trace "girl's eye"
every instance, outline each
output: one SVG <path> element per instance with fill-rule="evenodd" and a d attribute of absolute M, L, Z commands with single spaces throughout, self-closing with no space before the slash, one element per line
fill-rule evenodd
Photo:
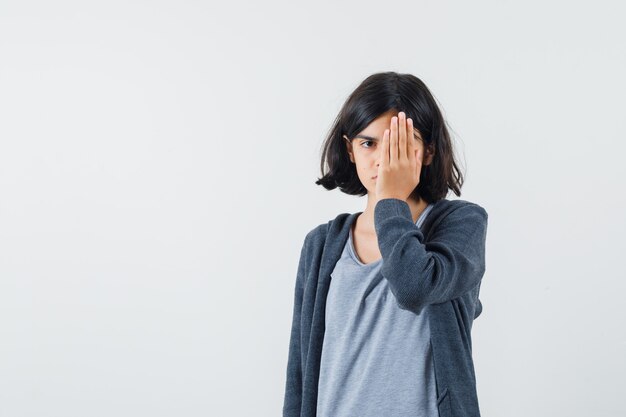
<path fill-rule="evenodd" d="M 368 141 L 370 140 L 363 142 L 362 142 L 361 146 L 362 144 L 362 146 L 367 143 L 374 143 L 374 141 Z M 365 148 L 370 148 L 370 146 L 365 146 Z"/>

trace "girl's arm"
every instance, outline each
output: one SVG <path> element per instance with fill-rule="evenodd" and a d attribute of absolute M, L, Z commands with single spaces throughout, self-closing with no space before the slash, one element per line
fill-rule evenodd
<path fill-rule="evenodd" d="M 377 201 L 374 216 L 379 248 L 383 258 L 382 275 L 387 279 L 400 307 L 407 310 L 418 312 L 426 305 L 444 302 L 457 298 L 478 285 L 485 273 L 485 246 L 488 216 L 486 211 L 477 204 L 467 202 L 446 215 L 435 228 L 428 242 L 424 243 L 424 237 L 419 227 L 413 221 L 409 206 L 403 199 L 387 198 Z"/>
<path fill-rule="evenodd" d="M 286 381 L 283 410 L 283 417 L 294 416 L 299 417 L 301 413 L 302 391 L 302 375 L 301 352 L 300 340 L 301 340 L 300 330 L 304 275 L 306 270 L 306 249 L 308 234 L 302 246 L 295 285 L 293 313 L 286 376 Z"/>

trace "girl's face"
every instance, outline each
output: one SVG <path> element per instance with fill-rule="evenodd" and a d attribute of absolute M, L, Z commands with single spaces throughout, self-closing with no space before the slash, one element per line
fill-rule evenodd
<path fill-rule="evenodd" d="M 398 115 L 398 111 L 390 111 L 375 119 L 364 129 L 352 138 L 347 138 L 344 134 L 344 138 L 351 161 L 356 164 L 356 168 L 359 179 L 368 191 L 369 194 L 375 194 L 376 186 L 376 179 L 372 177 L 377 176 L 381 157 L 382 142 L 384 131 L 390 128 L 391 118 Z M 416 145 L 423 151 L 423 141 L 421 135 L 418 130 L 414 128 Z M 423 165 L 428 165 L 432 159 L 429 155 L 425 155 Z"/>

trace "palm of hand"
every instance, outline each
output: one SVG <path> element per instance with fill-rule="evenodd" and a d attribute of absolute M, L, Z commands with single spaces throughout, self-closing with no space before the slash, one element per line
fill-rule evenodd
<path fill-rule="evenodd" d="M 404 112 L 400 112 L 397 118 L 392 116 L 390 128 L 384 131 L 376 188 L 376 194 L 377 200 L 388 198 L 398 198 L 406 201 L 419 182 L 423 156 L 423 144 L 421 140 L 416 140 L 412 120 L 407 118 Z"/>

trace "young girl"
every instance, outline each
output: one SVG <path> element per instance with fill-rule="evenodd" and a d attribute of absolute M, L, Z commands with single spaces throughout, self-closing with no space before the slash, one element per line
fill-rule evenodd
<path fill-rule="evenodd" d="M 459 197 L 463 179 L 454 158 L 452 144 L 441 112 L 425 84 L 413 75 L 386 72 L 371 75 L 350 95 L 340 112 L 325 143 L 322 158 L 322 177 L 316 183 L 330 190 L 337 188 L 350 195 L 367 195 L 367 204 L 363 212 L 341 214 L 309 231 L 304 240 L 297 272 L 283 411 L 283 416 L 317 417 L 480 417 L 472 355 L 471 323 L 483 311 L 478 292 L 485 269 L 487 213 L 480 205 L 461 199 L 447 200 L 449 189 Z"/>

